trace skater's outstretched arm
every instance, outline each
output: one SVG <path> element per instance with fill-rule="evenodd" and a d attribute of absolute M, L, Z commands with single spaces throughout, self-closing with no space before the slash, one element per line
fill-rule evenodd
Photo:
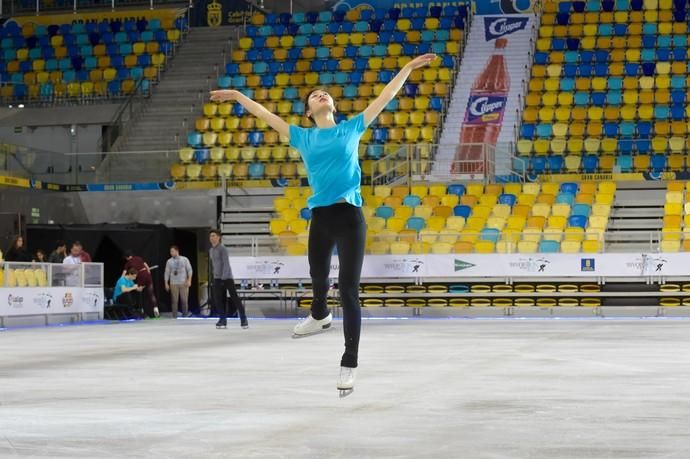
<path fill-rule="evenodd" d="M 265 108 L 265 107 L 249 98 L 237 90 L 216 90 L 210 92 L 210 100 L 219 102 L 228 101 L 235 101 L 239 103 L 252 114 L 265 122 L 281 135 L 289 139 L 289 125 L 282 119 Z"/>
<path fill-rule="evenodd" d="M 398 93 L 413 70 L 420 68 L 427 65 L 434 60 L 437 56 L 432 53 L 419 56 L 407 63 L 389 83 L 385 87 L 379 96 L 363 111 L 364 117 L 364 122 L 366 126 L 370 125 L 386 106 Z"/>

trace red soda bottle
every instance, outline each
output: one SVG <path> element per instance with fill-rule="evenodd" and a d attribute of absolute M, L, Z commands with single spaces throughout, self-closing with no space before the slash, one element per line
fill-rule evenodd
<path fill-rule="evenodd" d="M 471 89 L 460 138 L 461 145 L 456 153 L 455 160 L 451 169 L 451 173 L 484 173 L 484 144 L 495 146 L 497 142 L 501 127 L 510 87 L 510 81 L 504 58 L 504 50 L 507 44 L 507 39 L 501 37 L 495 41 L 495 52 L 489 59 L 482 73 L 476 78 Z"/>

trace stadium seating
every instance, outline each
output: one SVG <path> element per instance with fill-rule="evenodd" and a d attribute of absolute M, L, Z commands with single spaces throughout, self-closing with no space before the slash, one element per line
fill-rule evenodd
<path fill-rule="evenodd" d="M 414 72 L 400 93 L 361 138 L 360 153 L 364 174 L 371 174 L 375 160 L 407 143 L 434 143 L 453 81 L 463 41 L 467 7 L 409 8 L 385 10 L 353 10 L 347 13 L 336 12 L 254 15 L 246 33 L 230 56 L 224 74 L 218 80 L 218 87 L 237 89 L 261 103 L 291 124 L 310 126 L 304 114 L 303 98 L 314 87 L 325 87 L 336 101 L 338 122 L 360 112 L 376 97 L 402 66 L 418 54 L 434 52 L 440 56 L 429 67 Z M 306 172 L 299 162 L 299 155 L 263 122 L 248 114 L 241 105 L 229 103 L 207 103 L 188 136 L 188 146 L 180 150 L 180 165 L 190 164 L 187 148 L 210 151 L 211 161 L 218 163 L 249 163 L 249 179 L 305 178 Z M 264 168 L 250 166 L 257 163 L 266 164 Z M 237 179 L 234 168 L 230 173 Z"/>
<path fill-rule="evenodd" d="M 370 253 L 508 253 L 599 252 L 603 250 L 603 234 L 607 227 L 616 187 L 614 182 L 582 183 L 471 184 L 416 184 L 409 188 L 405 186 L 379 186 L 374 189 L 367 187 L 362 189 L 365 205 L 363 209 L 368 226 L 367 246 Z M 310 216 L 305 204 L 310 188 L 285 188 L 285 195 L 275 199 L 276 218 L 270 221 L 271 234 L 285 240 L 284 247 L 290 242 L 305 244 Z"/>
<path fill-rule="evenodd" d="M 515 155 L 527 158 L 528 172 L 536 174 L 563 173 L 660 172 L 685 170 L 690 113 L 686 108 L 688 86 L 687 19 L 687 4 L 682 0 L 654 0 L 646 1 L 565 1 L 545 3 L 522 119 Z"/>
<path fill-rule="evenodd" d="M 180 18 L 174 23 L 164 23 L 159 19 L 154 18 L 150 20 L 116 20 L 87 23 L 55 24 L 47 26 L 28 24 L 21 26 L 12 21 L 6 22 L 0 29 L 0 74 L 3 84 L 0 88 L 0 97 L 5 103 L 18 102 L 49 102 L 66 99 L 73 100 L 115 97 L 130 94 L 137 91 L 146 93 L 151 85 L 157 81 L 161 70 L 186 26 L 185 19 Z"/>
<path fill-rule="evenodd" d="M 660 249 L 664 252 L 690 251 L 690 203 L 686 201 L 686 196 L 690 183 L 682 182 L 668 182 L 665 199 L 663 220 L 661 232 Z"/>

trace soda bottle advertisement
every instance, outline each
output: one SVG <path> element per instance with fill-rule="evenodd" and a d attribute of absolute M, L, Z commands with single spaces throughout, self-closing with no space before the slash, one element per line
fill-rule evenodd
<path fill-rule="evenodd" d="M 510 86 L 510 81 L 504 59 L 503 51 L 507 43 L 506 37 L 495 40 L 495 52 L 489 59 L 484 69 L 473 84 L 468 102 L 460 141 L 461 145 L 458 153 L 460 162 L 454 164 L 461 170 L 452 172 L 467 173 L 483 173 L 484 165 L 479 162 L 484 153 L 484 144 L 496 145 L 501 128 Z"/>

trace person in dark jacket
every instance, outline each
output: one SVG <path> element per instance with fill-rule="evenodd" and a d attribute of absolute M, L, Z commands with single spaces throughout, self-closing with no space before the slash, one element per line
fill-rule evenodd
<path fill-rule="evenodd" d="M 12 262 L 32 262 L 32 257 L 26 249 L 24 244 L 24 240 L 22 236 L 17 236 L 11 246 L 7 251 L 5 255 L 5 261 Z"/>

